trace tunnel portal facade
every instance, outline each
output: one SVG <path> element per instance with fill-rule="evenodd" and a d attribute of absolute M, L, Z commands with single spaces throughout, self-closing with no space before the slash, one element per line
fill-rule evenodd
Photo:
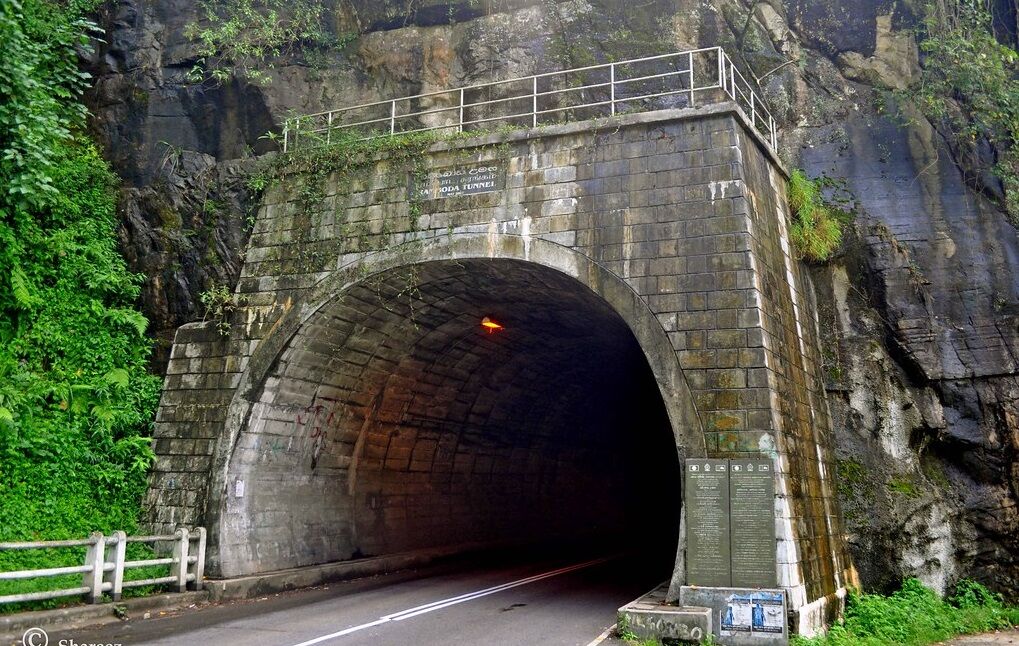
<path fill-rule="evenodd" d="M 174 341 L 155 429 L 156 461 L 147 498 L 152 529 L 201 524 L 210 528 L 210 568 L 231 576 L 417 549 L 608 533 L 662 519 L 674 558 L 671 590 L 686 582 L 679 465 L 685 457 L 768 457 L 775 463 L 776 576 L 800 622 L 816 622 L 841 599 L 851 570 L 834 492 L 834 461 L 812 293 L 789 245 L 784 169 L 736 106 L 723 104 L 701 109 L 669 110 L 435 144 L 421 157 L 400 162 L 381 157 L 331 173 L 296 174 L 266 192 L 253 229 L 229 318 L 182 326 Z M 492 175 L 492 185 L 439 190 L 442 177 L 475 170 Z"/>

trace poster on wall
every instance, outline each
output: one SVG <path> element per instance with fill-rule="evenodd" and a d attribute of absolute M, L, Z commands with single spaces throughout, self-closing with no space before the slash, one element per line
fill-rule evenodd
<path fill-rule="evenodd" d="M 784 607 L 784 595 L 780 592 L 757 591 L 730 595 L 726 598 L 726 605 L 720 612 L 720 633 L 724 636 L 764 634 L 782 634 L 786 614 Z"/>

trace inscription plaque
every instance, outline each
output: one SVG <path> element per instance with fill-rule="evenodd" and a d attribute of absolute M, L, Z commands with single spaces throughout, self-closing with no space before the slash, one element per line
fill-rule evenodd
<path fill-rule="evenodd" d="M 772 461 L 768 459 L 730 459 L 729 464 L 729 507 L 732 581 L 734 586 L 753 588 L 774 588 L 777 584 L 775 518 L 774 514 L 775 484 Z"/>
<path fill-rule="evenodd" d="M 505 169 L 502 162 L 493 161 L 470 165 L 440 168 L 431 170 L 417 189 L 421 199 L 432 199 L 486 193 L 502 190 L 505 185 Z M 413 177 L 411 179 L 411 191 L 415 190 Z"/>
<path fill-rule="evenodd" d="M 728 459 L 688 459 L 686 463 L 684 501 L 687 508 L 687 576 L 689 584 L 699 586 L 726 587 L 731 586 L 729 500 L 730 491 Z"/>

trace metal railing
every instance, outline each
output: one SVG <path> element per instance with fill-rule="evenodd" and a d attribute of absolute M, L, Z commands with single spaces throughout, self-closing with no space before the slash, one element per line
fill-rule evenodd
<path fill-rule="evenodd" d="M 381 136 L 430 131 L 464 132 L 500 128 L 524 128 L 668 108 L 691 107 L 731 100 L 741 107 L 754 127 L 773 150 L 777 149 L 777 129 L 775 120 L 763 102 L 721 47 L 711 47 L 611 63 L 576 68 L 381 101 L 290 118 L 283 124 L 283 152 L 302 146 L 329 145 L 342 136 L 366 139 Z"/>
<path fill-rule="evenodd" d="M 42 600 L 83 594 L 89 603 L 99 603 L 104 593 L 109 593 L 115 602 L 120 600 L 123 589 L 148 585 L 169 584 L 172 590 L 182 592 L 189 588 L 202 590 L 205 564 L 206 532 L 204 528 L 187 529 L 179 527 L 173 535 L 128 536 L 121 530 L 107 536 L 95 531 L 88 539 L 53 541 L 0 543 L 0 551 L 87 547 L 84 563 L 80 565 L 29 570 L 0 572 L 0 581 L 20 580 L 82 573 L 82 584 L 76 587 L 6 595 L 0 596 L 0 604 Z M 131 561 L 126 560 L 127 543 L 155 544 L 160 543 L 172 543 L 172 556 Z M 125 581 L 124 574 L 127 569 L 169 565 L 170 575 Z"/>

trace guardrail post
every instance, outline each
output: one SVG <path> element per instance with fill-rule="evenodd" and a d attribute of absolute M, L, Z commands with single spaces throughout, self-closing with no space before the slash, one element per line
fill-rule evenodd
<path fill-rule="evenodd" d="M 173 552 L 173 557 L 175 561 L 172 566 L 172 570 L 171 575 L 177 577 L 177 582 L 175 585 L 177 593 L 186 591 L 187 581 L 189 541 L 189 531 L 185 528 L 181 527 L 176 530 L 175 535 L 175 540 Z"/>
<path fill-rule="evenodd" d="M 394 135 L 395 133 L 396 104 L 395 98 L 391 103 L 391 111 L 390 120 L 391 124 L 390 131 L 390 135 Z"/>
<path fill-rule="evenodd" d="M 331 141 L 331 134 L 333 117 L 333 113 L 331 110 L 327 115 L 327 131 L 326 144 L 329 145 Z"/>
<path fill-rule="evenodd" d="M 690 84 L 690 94 L 689 103 L 690 107 L 695 107 L 694 92 L 695 79 L 694 78 L 694 65 L 693 52 L 688 53 L 689 80 Z"/>
<path fill-rule="evenodd" d="M 198 536 L 196 551 L 197 551 L 194 569 L 194 578 L 192 590 L 203 590 L 203 583 L 205 562 L 206 540 L 207 535 L 205 527 L 199 527 L 194 530 Z"/>
<path fill-rule="evenodd" d="M 611 115 L 615 116 L 616 112 L 615 87 L 615 66 L 614 62 L 610 64 L 610 95 Z"/>
<path fill-rule="evenodd" d="M 126 532 L 118 530 L 113 533 L 109 542 L 113 542 L 112 548 L 107 556 L 106 563 L 112 563 L 113 568 L 110 572 L 111 594 L 114 601 L 120 601 L 122 594 L 124 571 L 124 567 L 126 559 Z"/>
<path fill-rule="evenodd" d="M 724 90 L 725 86 L 724 61 L 724 55 L 721 47 L 716 47 L 717 54 L 718 58 L 718 67 L 717 71 L 718 77 L 718 87 Z"/>
<path fill-rule="evenodd" d="M 538 83 L 537 76 L 532 76 L 532 127 L 537 127 L 538 109 L 538 92 L 537 94 Z"/>
<path fill-rule="evenodd" d="M 459 95 L 459 123 L 458 132 L 462 133 L 464 124 L 464 88 L 460 88 Z"/>
<path fill-rule="evenodd" d="M 84 573 L 82 586 L 90 589 L 86 594 L 87 603 L 98 603 L 101 599 L 105 560 L 105 536 L 100 532 L 93 532 L 90 536 L 90 544 L 87 550 L 84 565 L 92 567 L 90 571 Z"/>
<path fill-rule="evenodd" d="M 288 150 L 289 126 L 289 120 L 284 124 L 283 133 L 283 151 L 285 154 Z"/>

